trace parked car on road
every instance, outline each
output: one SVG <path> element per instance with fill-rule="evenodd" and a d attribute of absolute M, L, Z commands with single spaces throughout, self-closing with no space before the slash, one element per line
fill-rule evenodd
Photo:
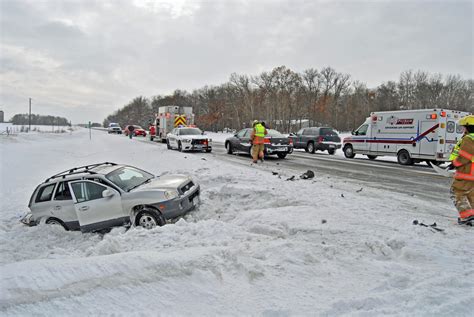
<path fill-rule="evenodd" d="M 113 133 L 122 134 L 122 130 L 119 124 L 117 123 L 110 123 L 108 127 L 108 129 L 107 129 L 109 134 Z"/>
<path fill-rule="evenodd" d="M 146 137 L 147 133 L 146 132 L 142 127 L 137 125 L 133 125 L 134 127 L 133 132 L 133 136 L 141 136 Z M 129 125 L 125 128 L 124 132 L 125 136 L 129 136 L 130 131 L 129 127 L 131 126 Z"/>
<path fill-rule="evenodd" d="M 96 231 L 110 228 L 115 226 L 130 225 L 151 228 L 164 225 L 167 219 L 175 218 L 183 215 L 199 204 L 200 186 L 190 175 L 167 175 L 158 177 L 148 172 L 132 166 L 105 162 L 101 163 L 73 168 L 50 177 L 42 183 L 34 190 L 29 203 L 30 212 L 21 221 L 28 225 L 35 225 L 41 223 L 62 225 L 66 230 Z"/>
<path fill-rule="evenodd" d="M 179 127 L 173 129 L 166 137 L 167 149 L 178 149 L 178 151 L 201 151 L 212 152 L 212 139 L 208 138 L 199 128 L 191 127 Z"/>
<path fill-rule="evenodd" d="M 271 155 L 276 155 L 282 159 L 293 152 L 293 144 L 291 139 L 285 136 L 276 130 L 272 129 L 267 129 L 268 134 L 264 137 L 264 153 L 266 156 Z M 252 146 L 250 138 L 252 132 L 252 128 L 247 128 L 241 130 L 231 137 L 226 139 L 225 144 L 226 149 L 228 154 L 239 153 L 251 154 L 251 148 Z"/>
<path fill-rule="evenodd" d="M 332 155 L 335 154 L 336 150 L 341 148 L 341 140 L 338 134 L 332 128 L 328 127 L 310 127 L 301 129 L 295 134 L 290 134 L 290 138 L 293 140 L 293 144 L 295 149 L 305 149 L 306 152 L 313 153 L 316 151 L 328 151 L 328 153 Z"/>

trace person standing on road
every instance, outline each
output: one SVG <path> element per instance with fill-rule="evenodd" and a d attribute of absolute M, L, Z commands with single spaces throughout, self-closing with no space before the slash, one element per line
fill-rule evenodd
<path fill-rule="evenodd" d="M 252 153 L 253 163 L 257 163 L 258 158 L 263 162 L 264 154 L 264 138 L 267 133 L 267 131 L 265 127 L 258 120 L 254 120 L 253 123 L 253 129 L 250 138 L 252 142 Z"/>
<path fill-rule="evenodd" d="M 453 159 L 452 163 L 452 167 L 456 169 L 454 176 L 454 180 L 451 188 L 452 198 L 459 213 L 458 223 L 461 224 L 471 223 L 474 219 L 474 115 L 470 115 L 460 119 L 458 124 L 465 127 L 466 132 L 459 143 L 454 149 L 450 159 Z"/>
<path fill-rule="evenodd" d="M 134 132 L 135 127 L 132 125 L 130 125 L 128 126 L 129 138 L 132 139 Z"/>

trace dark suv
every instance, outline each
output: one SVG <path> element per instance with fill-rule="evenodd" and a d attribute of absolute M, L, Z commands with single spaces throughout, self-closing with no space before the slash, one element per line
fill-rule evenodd
<path fill-rule="evenodd" d="M 313 153 L 317 150 L 324 151 L 328 151 L 329 154 L 333 155 L 337 149 L 341 149 L 341 140 L 337 133 L 333 129 L 329 127 L 310 127 L 301 129 L 295 134 L 290 134 L 290 137 L 293 141 L 293 145 L 295 149 L 304 148 L 306 152 Z"/>

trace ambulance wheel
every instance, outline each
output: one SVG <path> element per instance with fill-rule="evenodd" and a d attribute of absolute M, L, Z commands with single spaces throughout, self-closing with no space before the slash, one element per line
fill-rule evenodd
<path fill-rule="evenodd" d="M 374 160 L 378 157 L 375 155 L 367 155 L 367 156 L 370 160 Z"/>
<path fill-rule="evenodd" d="M 308 142 L 307 147 L 306 146 L 307 152 L 308 152 L 312 154 L 316 153 L 315 152 L 315 150 L 314 143 L 312 142 Z"/>
<path fill-rule="evenodd" d="M 397 156 L 397 160 L 399 164 L 404 165 L 413 165 L 414 163 L 413 159 L 411 158 L 409 153 L 405 150 L 402 150 L 398 152 Z"/>
<path fill-rule="evenodd" d="M 344 154 L 346 158 L 353 158 L 355 157 L 355 153 L 354 153 L 352 145 L 346 145 L 343 149 Z"/>
<path fill-rule="evenodd" d="M 170 145 L 169 140 L 166 140 L 167 148 L 167 149 L 171 150 L 172 149 Z"/>
<path fill-rule="evenodd" d="M 178 151 L 181 152 L 182 152 L 182 145 L 180 140 L 178 143 Z"/>

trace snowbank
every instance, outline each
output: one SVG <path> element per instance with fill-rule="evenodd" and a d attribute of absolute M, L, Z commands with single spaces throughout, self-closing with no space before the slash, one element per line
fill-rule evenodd
<path fill-rule="evenodd" d="M 1 165 L 0 210 L 3 216 L 0 222 L 0 310 L 5 316 L 51 315 L 238 315 L 287 316 L 291 315 L 352 316 L 405 315 L 428 316 L 471 316 L 474 284 L 471 278 L 474 253 L 468 242 L 473 240 L 472 230 L 455 225 L 455 211 L 448 199 L 440 205 L 411 196 L 359 185 L 348 179 L 339 179 L 317 172 L 313 180 L 286 181 L 292 174 L 281 169 L 275 160 L 251 167 L 246 160 L 222 160 L 218 154 L 182 153 L 166 150 L 165 144 L 140 142 L 93 129 L 91 141 L 87 130 L 81 129 L 69 134 L 21 134 L 12 138 L 0 138 Z M 190 173 L 199 178 L 202 188 L 202 206 L 175 223 L 151 230 L 117 228 L 105 235 L 68 232 L 54 226 L 25 227 L 18 222 L 36 185 L 53 174 L 72 167 L 103 161 L 113 161 L 137 166 L 159 175 L 167 173 Z M 445 233 L 410 224 L 414 218 L 446 229 Z"/>

